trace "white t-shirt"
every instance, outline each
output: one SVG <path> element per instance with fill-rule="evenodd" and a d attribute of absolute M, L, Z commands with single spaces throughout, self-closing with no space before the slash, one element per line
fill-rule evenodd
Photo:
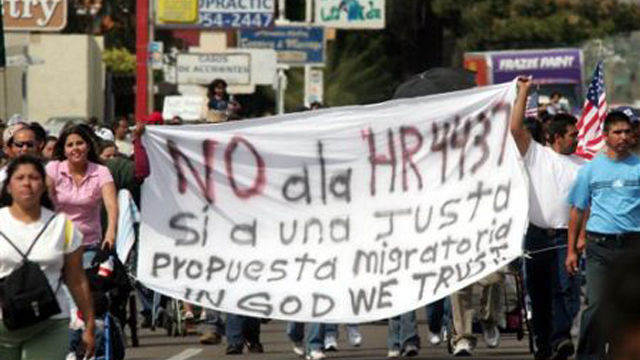
<path fill-rule="evenodd" d="M 120 140 L 116 139 L 115 141 L 116 147 L 117 145 L 118 152 L 126 156 L 131 156 L 133 153 L 133 147 L 132 140 L 128 137 L 127 136 L 124 140 Z"/>
<path fill-rule="evenodd" d="M 530 177 L 530 199 L 529 216 L 530 222 L 541 228 L 560 229 L 568 228 L 569 214 L 570 208 L 567 201 L 568 195 L 580 167 L 585 163 L 584 159 L 574 155 L 564 155 L 557 153 L 552 149 L 544 146 L 532 140 L 524 157 L 524 161 Z"/>
<path fill-rule="evenodd" d="M 61 275 L 64 262 L 64 255 L 75 251 L 82 243 L 82 235 L 68 219 L 62 214 L 57 214 L 55 219 L 48 226 L 29 254 L 28 259 L 39 264 L 42 270 L 47 278 L 52 289 L 56 294 L 61 313 L 52 318 L 69 318 L 69 304 L 63 287 Z M 0 230 L 25 254 L 39 232 L 54 213 L 47 209 L 43 208 L 40 220 L 29 224 L 24 223 L 14 218 L 9 211 L 9 207 L 2 207 L 0 211 Z M 0 278 L 7 276 L 22 263 L 23 258 L 7 241 L 4 237 L 0 236 Z"/>
<path fill-rule="evenodd" d="M 4 181 L 6 180 L 7 176 L 7 166 L 3 166 L 5 167 L 0 168 L 0 187 L 3 186 L 4 186 Z"/>

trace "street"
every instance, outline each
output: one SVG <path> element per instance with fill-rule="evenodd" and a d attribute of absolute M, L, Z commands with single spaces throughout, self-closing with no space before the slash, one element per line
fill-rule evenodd
<path fill-rule="evenodd" d="M 265 350 L 265 354 L 248 354 L 229 356 L 224 354 L 225 344 L 204 346 L 199 344 L 197 335 L 193 334 L 183 337 L 168 337 L 163 329 L 159 329 L 153 332 L 145 328 L 140 334 L 140 348 L 127 348 L 127 354 L 126 359 L 137 360 L 197 360 L 226 358 L 231 359 L 274 360 L 299 359 L 292 351 L 292 344 L 288 340 L 285 334 L 285 322 L 273 321 L 262 326 L 262 340 Z M 340 326 L 339 352 L 328 353 L 328 359 L 386 359 L 387 348 L 386 343 L 387 326 L 381 323 L 364 325 L 360 327 L 363 335 L 363 345 L 359 348 L 350 347 L 346 339 L 344 327 Z M 474 351 L 473 359 L 531 359 L 532 355 L 528 352 L 528 341 L 526 336 L 522 341 L 518 341 L 513 334 L 507 334 L 502 337 L 500 348 L 488 350 L 480 338 L 478 348 Z M 423 345 L 419 356 L 413 359 L 448 359 L 452 358 L 444 344 L 434 347 L 428 345 L 426 323 L 420 320 L 419 325 L 419 331 Z"/>

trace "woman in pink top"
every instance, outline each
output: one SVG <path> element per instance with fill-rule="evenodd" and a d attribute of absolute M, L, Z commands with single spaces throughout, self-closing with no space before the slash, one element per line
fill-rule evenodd
<path fill-rule="evenodd" d="M 86 250 L 94 250 L 100 245 L 104 248 L 112 249 L 115 241 L 118 213 L 116 190 L 113 179 L 107 167 L 101 165 L 90 133 L 80 124 L 63 131 L 53 151 L 53 160 L 47 164 L 46 168 L 48 179 L 49 192 L 57 210 L 67 215 L 74 223 L 84 236 L 83 244 Z M 103 201 L 107 212 L 108 223 L 103 242 L 100 214 Z"/>

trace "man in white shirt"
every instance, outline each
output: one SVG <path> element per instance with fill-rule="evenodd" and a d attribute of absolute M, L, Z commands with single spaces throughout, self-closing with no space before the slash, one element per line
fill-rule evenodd
<path fill-rule="evenodd" d="M 133 147 L 131 139 L 129 136 L 129 125 L 128 121 L 126 117 L 120 117 L 114 125 L 115 142 L 119 153 L 120 153 L 128 157 L 133 154 Z"/>
<path fill-rule="evenodd" d="M 564 270 L 564 262 L 566 257 L 569 215 L 568 195 L 578 171 L 584 160 L 574 155 L 577 144 L 576 118 L 566 113 L 556 114 L 551 120 L 548 130 L 549 145 L 545 146 L 534 141 L 523 123 L 527 96 L 531 83 L 530 79 L 522 78 L 517 81 L 519 90 L 511 121 L 511 131 L 528 172 L 530 180 L 530 203 L 529 214 L 530 224 L 525 240 L 525 250 L 531 253 L 525 264 L 525 276 L 527 291 L 531 299 L 533 330 L 536 348 L 535 359 L 565 360 L 575 352 L 570 332 L 573 321 L 579 310 L 579 284 L 576 277 L 572 277 Z"/>

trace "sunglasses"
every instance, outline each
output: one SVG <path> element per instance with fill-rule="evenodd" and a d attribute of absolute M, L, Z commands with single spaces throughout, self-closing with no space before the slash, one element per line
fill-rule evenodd
<path fill-rule="evenodd" d="M 14 146 L 18 148 L 22 148 L 26 146 L 26 147 L 30 149 L 31 148 L 35 147 L 35 143 L 30 141 L 26 141 L 28 142 L 13 142 L 13 146 Z"/>

